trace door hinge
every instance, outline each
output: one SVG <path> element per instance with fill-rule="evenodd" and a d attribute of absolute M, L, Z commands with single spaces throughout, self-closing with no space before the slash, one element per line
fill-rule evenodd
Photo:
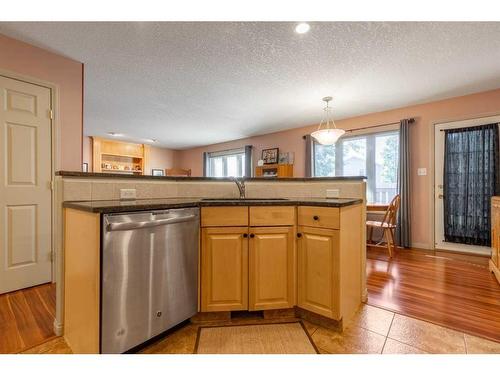
<path fill-rule="evenodd" d="M 49 117 L 52 121 L 54 118 L 54 114 L 52 109 L 50 109 L 49 112 Z"/>
<path fill-rule="evenodd" d="M 48 182 L 48 186 L 51 191 L 55 190 L 54 189 L 54 181 L 52 180 Z"/>
<path fill-rule="evenodd" d="M 53 262 L 55 257 L 55 254 L 53 248 L 50 252 L 50 261 Z"/>

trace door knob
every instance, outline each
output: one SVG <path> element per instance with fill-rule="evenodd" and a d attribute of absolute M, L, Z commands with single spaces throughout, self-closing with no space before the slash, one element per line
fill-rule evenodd
<path fill-rule="evenodd" d="M 244 238 L 247 238 L 248 236 L 247 232 L 246 234 L 245 232 L 243 235 Z"/>
<path fill-rule="evenodd" d="M 302 237 L 302 233 L 297 233 L 297 237 L 300 238 Z"/>
<path fill-rule="evenodd" d="M 254 233 L 250 234 L 250 238 L 254 238 L 256 236 L 253 234 Z"/>
<path fill-rule="evenodd" d="M 317 215 L 313 216 L 313 218 L 315 221 L 319 220 L 319 216 L 315 216 Z"/>

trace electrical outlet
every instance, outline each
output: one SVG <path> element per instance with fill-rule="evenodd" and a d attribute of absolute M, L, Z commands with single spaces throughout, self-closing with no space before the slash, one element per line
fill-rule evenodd
<path fill-rule="evenodd" d="M 426 176 L 427 174 L 427 169 L 425 168 L 418 168 L 417 173 L 418 176 Z"/>
<path fill-rule="evenodd" d="M 120 199 L 123 200 L 135 200 L 136 198 L 136 189 L 120 189 Z"/>
<path fill-rule="evenodd" d="M 329 198 L 338 198 L 340 195 L 340 189 L 327 189 L 326 192 L 326 197 Z"/>

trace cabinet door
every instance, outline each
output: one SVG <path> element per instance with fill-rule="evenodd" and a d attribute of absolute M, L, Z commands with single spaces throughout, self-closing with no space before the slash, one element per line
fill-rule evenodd
<path fill-rule="evenodd" d="M 339 302 L 340 298 L 339 291 L 339 235 L 338 230 L 332 230 L 300 226 L 298 230 L 299 235 L 298 246 L 298 306 L 306 310 L 334 319 L 339 319 Z"/>
<path fill-rule="evenodd" d="M 201 312 L 220 311 L 247 310 L 248 306 L 248 241 L 246 237 L 248 232 L 248 227 L 231 227 L 219 228 L 202 228 L 202 242 L 201 255 L 202 259 L 201 268 Z"/>
<path fill-rule="evenodd" d="M 295 251 L 294 226 L 286 226 L 284 227 L 250 227 L 249 252 L 249 310 L 261 310 L 285 308 L 290 308 L 294 306 L 295 285 L 294 278 L 294 265 Z"/>
<path fill-rule="evenodd" d="M 492 222 L 491 224 L 492 228 L 491 232 L 492 240 L 492 254 L 491 258 L 494 265 L 498 267 L 499 265 L 500 240 L 500 204 L 493 201 L 491 212 Z"/>

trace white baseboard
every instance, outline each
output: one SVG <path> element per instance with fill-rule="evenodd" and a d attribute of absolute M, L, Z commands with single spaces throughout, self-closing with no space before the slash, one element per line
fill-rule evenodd
<path fill-rule="evenodd" d="M 53 329 L 56 336 L 62 336 L 63 334 L 63 324 L 58 322 L 56 318 L 53 323 Z"/>
<path fill-rule="evenodd" d="M 423 249 L 429 250 L 433 248 L 427 243 L 423 243 L 413 242 L 411 245 L 412 248 Z"/>
<path fill-rule="evenodd" d="M 366 303 L 368 299 L 368 294 L 367 289 L 363 289 L 365 290 L 362 293 L 362 302 Z"/>

